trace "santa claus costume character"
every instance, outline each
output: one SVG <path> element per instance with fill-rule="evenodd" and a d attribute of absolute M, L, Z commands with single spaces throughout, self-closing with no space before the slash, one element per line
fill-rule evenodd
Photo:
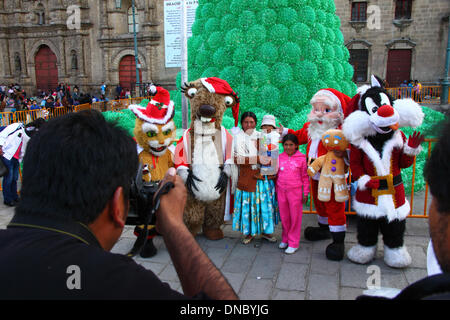
<path fill-rule="evenodd" d="M 350 163 L 352 177 L 357 183 L 357 189 L 353 202 L 353 207 L 358 214 L 357 233 L 358 244 L 350 249 L 346 255 L 351 261 L 362 264 L 368 263 L 375 257 L 379 231 L 383 234 L 384 250 L 384 262 L 391 267 L 400 268 L 408 266 L 411 262 L 411 258 L 403 241 L 406 221 L 406 217 L 410 212 L 410 206 L 405 197 L 405 192 L 402 180 L 401 169 L 409 167 L 413 164 L 415 156 L 419 154 L 422 149 L 420 145 L 424 138 L 420 133 L 416 132 L 407 139 L 400 127 L 416 127 L 421 125 L 424 116 L 421 107 L 411 99 L 399 99 L 394 101 L 382 86 L 382 81 L 372 75 L 370 86 L 364 86 L 358 89 L 358 93 L 352 100 L 352 107 L 357 109 L 349 115 L 344 122 L 343 129 L 344 134 L 351 144 Z"/>
<path fill-rule="evenodd" d="M 175 148 L 174 143 L 176 136 L 176 128 L 173 120 L 174 114 L 174 103 L 170 99 L 170 94 L 166 89 L 152 85 L 151 90 L 153 97 L 146 105 L 130 105 L 129 108 L 136 116 L 134 132 L 139 160 L 142 165 L 142 182 L 156 189 L 158 183 L 163 179 L 165 174 L 169 168 L 174 166 L 173 155 Z M 158 252 L 152 240 L 156 235 L 156 231 L 153 225 L 149 226 L 148 237 L 144 247 L 141 249 L 145 233 L 142 225 L 135 226 L 135 234 L 138 238 L 128 256 L 134 256 L 140 249 L 140 255 L 145 258 L 153 256 Z"/>
<path fill-rule="evenodd" d="M 307 144 L 306 153 L 309 165 L 317 158 L 328 153 L 322 142 L 322 136 L 328 129 L 340 129 L 344 119 L 347 114 L 347 104 L 351 99 L 343 93 L 331 88 L 319 90 L 312 98 L 310 102 L 312 109 L 306 120 L 308 120 L 301 129 L 296 131 L 291 129 L 282 128 L 282 135 L 289 133 L 296 135 L 300 145 Z M 319 171 L 311 180 L 312 198 L 318 214 L 318 223 L 319 227 L 306 227 L 304 234 L 306 239 L 312 241 L 322 240 L 332 238 L 333 242 L 326 247 L 326 255 L 328 259 L 338 261 L 343 259 L 344 253 L 344 242 L 346 230 L 345 202 L 335 202 L 334 191 L 332 188 L 330 201 L 326 202 L 321 201 L 317 198 L 320 173 Z"/>

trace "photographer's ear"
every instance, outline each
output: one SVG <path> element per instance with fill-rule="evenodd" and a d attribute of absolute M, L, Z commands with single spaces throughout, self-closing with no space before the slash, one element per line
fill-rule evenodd
<path fill-rule="evenodd" d="M 110 215 L 113 221 L 117 226 L 118 227 L 123 228 L 125 225 L 126 220 L 128 212 L 128 207 L 125 202 L 125 197 L 123 187 L 119 186 L 115 191 L 111 200 L 110 199 L 111 208 Z"/>

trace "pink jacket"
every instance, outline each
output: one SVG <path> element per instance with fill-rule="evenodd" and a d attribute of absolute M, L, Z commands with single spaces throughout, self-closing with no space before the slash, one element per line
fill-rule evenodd
<path fill-rule="evenodd" d="M 307 167 L 306 156 L 297 150 L 292 156 L 288 156 L 285 152 L 281 153 L 279 157 L 279 161 L 276 186 L 278 188 L 284 189 L 299 188 L 299 189 L 303 187 L 303 193 L 306 197 L 309 193 L 309 177 L 307 174 Z"/>

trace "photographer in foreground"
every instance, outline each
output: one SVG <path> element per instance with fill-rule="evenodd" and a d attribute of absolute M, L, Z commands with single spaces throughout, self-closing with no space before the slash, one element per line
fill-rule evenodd
<path fill-rule="evenodd" d="M 162 235 L 180 279 L 185 296 L 171 289 L 168 284 L 161 282 L 153 272 L 142 267 L 126 256 L 109 252 L 121 235 L 126 221 L 129 207 L 129 193 L 132 179 L 136 173 L 138 165 L 135 143 L 123 130 L 107 122 L 98 111 L 83 111 L 52 119 L 30 140 L 24 160 L 21 200 L 16 208 L 15 215 L 7 229 L 0 231 L 0 299 L 175 299 L 192 298 L 237 299 L 236 294 L 223 276 L 198 245 L 183 223 L 183 212 L 186 199 L 186 190 L 181 179 L 170 169 L 161 183 L 174 182 L 174 188 L 160 198 L 161 202 L 157 214 L 157 229 Z"/>

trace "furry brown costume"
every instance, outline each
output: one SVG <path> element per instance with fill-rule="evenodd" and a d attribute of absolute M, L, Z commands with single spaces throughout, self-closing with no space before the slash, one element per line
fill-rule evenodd
<path fill-rule="evenodd" d="M 223 233 L 220 227 L 224 221 L 224 216 L 230 195 L 233 191 L 228 179 L 233 176 L 232 181 L 237 181 L 237 168 L 233 163 L 231 158 L 232 142 L 232 136 L 221 124 L 224 113 L 227 108 L 232 108 L 235 121 L 237 121 L 239 110 L 239 100 L 236 93 L 230 87 L 226 81 L 216 78 L 204 78 L 185 84 L 183 91 L 190 102 L 191 110 L 191 127 L 185 131 L 182 138 L 178 141 L 175 153 L 175 166 L 179 174 L 184 180 L 189 191 L 184 217 L 185 223 L 194 236 L 203 228 L 203 233 L 208 239 L 215 240 L 223 238 Z"/>

